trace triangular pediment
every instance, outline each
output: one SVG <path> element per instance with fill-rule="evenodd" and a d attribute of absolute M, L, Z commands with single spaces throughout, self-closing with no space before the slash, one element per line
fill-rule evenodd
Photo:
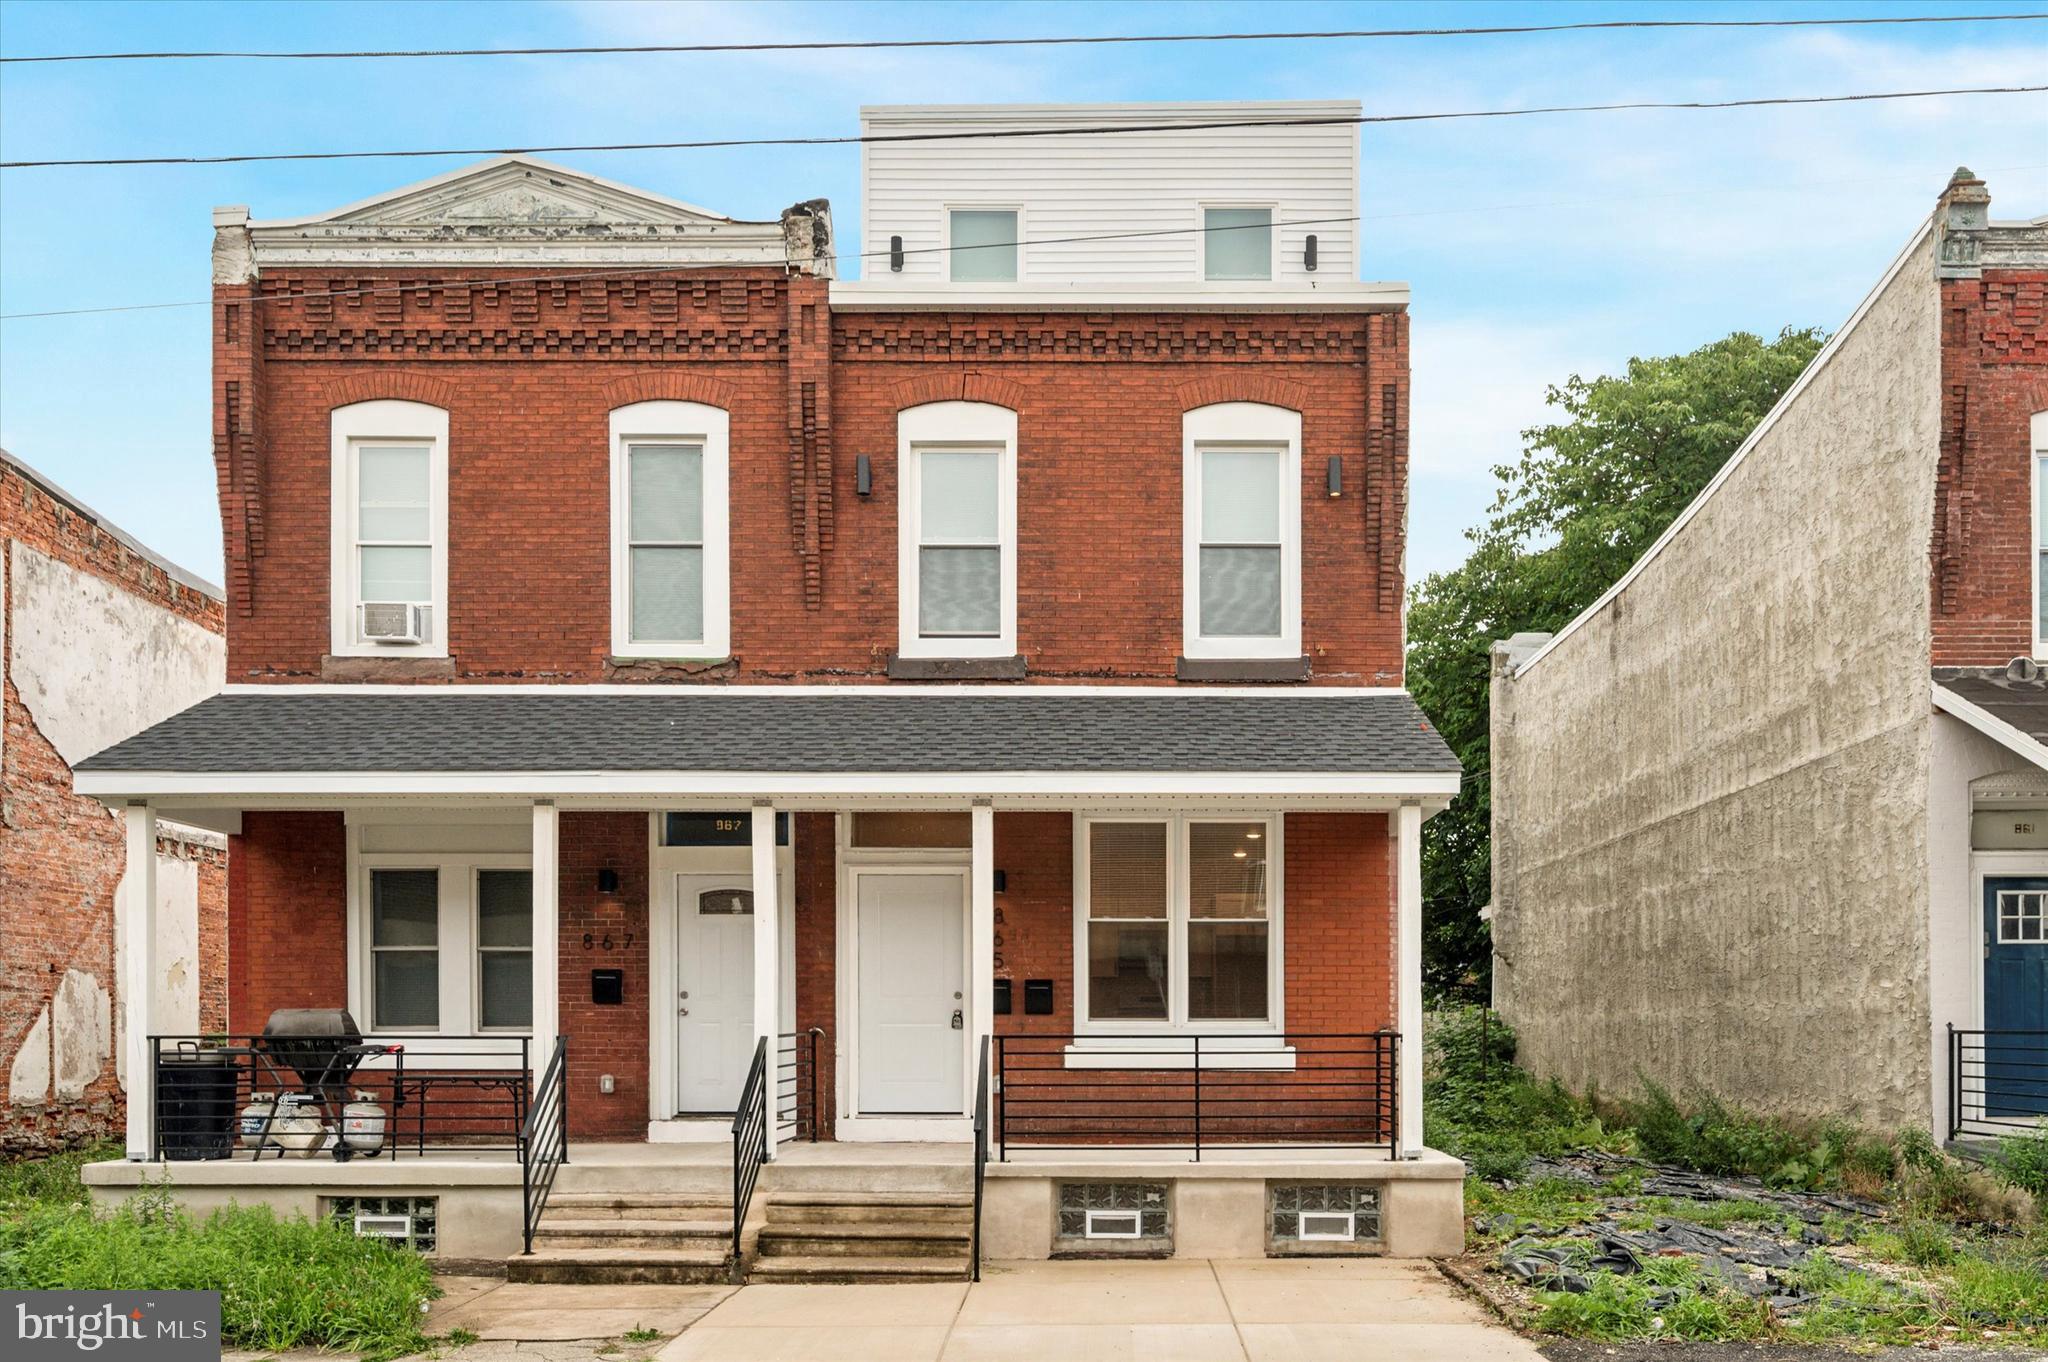
<path fill-rule="evenodd" d="M 577 225 L 617 227 L 720 225 L 733 220 L 699 207 L 524 156 L 504 156 L 299 221 L 295 225 L 323 224 L 364 228 L 442 226 L 530 226 L 540 229 Z"/>

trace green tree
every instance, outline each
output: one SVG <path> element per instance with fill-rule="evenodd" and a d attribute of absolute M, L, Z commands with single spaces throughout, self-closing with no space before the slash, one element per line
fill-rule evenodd
<path fill-rule="evenodd" d="M 1493 469 L 1500 486 L 1484 524 L 1467 532 L 1473 549 L 1458 569 L 1429 575 L 1410 595 L 1408 685 L 1464 765 L 1465 783 L 1450 808 L 1424 825 L 1425 989 L 1435 997 L 1485 997 L 1490 981 L 1490 943 L 1478 911 L 1491 900 L 1488 717 L 1490 644 L 1519 631 L 1556 631 L 1613 584 L 1706 485 L 1817 353 L 1825 338 L 1819 329 L 1787 329 L 1771 342 L 1741 331 L 1687 354 L 1630 361 L 1624 375 L 1571 379 L 1546 395 L 1565 419 L 1526 431 L 1520 460 Z"/>

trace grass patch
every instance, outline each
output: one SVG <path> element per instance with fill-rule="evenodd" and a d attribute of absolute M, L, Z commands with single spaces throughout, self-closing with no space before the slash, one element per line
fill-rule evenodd
<path fill-rule="evenodd" d="M 1665 1259 L 1646 1264 L 1644 1273 L 1625 1276 L 1602 1270 L 1588 1276 L 1589 1289 L 1583 1293 L 1539 1292 L 1538 1327 L 1552 1333 L 1606 1341 L 1662 1337 L 1700 1341 L 1738 1341 L 1769 1337 L 1774 1323 L 1767 1307 L 1710 1279 L 1685 1260 Z"/>
<path fill-rule="evenodd" d="M 1732 1225 L 1757 1224 L 1783 1225 L 1788 1217 L 1784 1208 L 1744 1199 L 1708 1202 L 1669 1197 L 1650 1197 L 1638 1203 L 1638 1209 L 1653 1218 L 1671 1219 L 1709 1228 L 1725 1228 Z"/>
<path fill-rule="evenodd" d="M 1467 1181 L 1467 1212 L 1482 1218 L 1513 1215 L 1519 1224 L 1557 1229 L 1590 1222 L 1601 1212 L 1603 1204 L 1596 1193 L 1580 1184 L 1565 1179 L 1545 1178 L 1512 1187 L 1505 1187 L 1481 1181 Z"/>
<path fill-rule="evenodd" d="M 429 1343 L 422 1330 L 425 1303 L 440 1294 L 426 1259 L 410 1250 L 359 1237 L 332 1223 L 280 1217 L 265 1207 L 227 1208 L 201 1220 L 178 1208 L 163 1188 L 147 1189 L 111 1213 L 96 1212 L 79 1181 L 78 1168 L 105 1150 L 0 1167 L 0 1290 L 220 1290 L 222 1297 L 222 1332 L 226 1345 L 274 1352 L 311 1347 L 389 1358 L 421 1350 Z"/>

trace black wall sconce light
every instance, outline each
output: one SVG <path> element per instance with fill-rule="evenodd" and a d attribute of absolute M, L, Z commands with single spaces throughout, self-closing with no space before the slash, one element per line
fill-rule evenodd
<path fill-rule="evenodd" d="M 899 273 L 903 270 L 905 257 L 902 236 L 893 234 L 890 238 L 889 258 L 890 262 L 890 271 Z"/>
<path fill-rule="evenodd" d="M 1307 271 L 1312 272 L 1316 271 L 1318 266 L 1318 239 L 1316 234 L 1307 234 L 1304 251 L 1304 266 Z"/>
<path fill-rule="evenodd" d="M 995 869 L 992 874 L 993 888 L 994 893 L 1005 893 L 1007 889 L 1007 881 L 1006 872 L 1000 869 Z"/>
<path fill-rule="evenodd" d="M 618 893 L 620 884 L 618 872 L 614 868 L 607 867 L 599 869 L 597 877 L 597 889 L 599 893 L 609 895 Z"/>
<path fill-rule="evenodd" d="M 871 495 L 872 489 L 872 469 L 870 457 L 864 454 L 857 456 L 855 472 L 856 494 L 863 497 Z"/>
<path fill-rule="evenodd" d="M 1327 493 L 1329 497 L 1336 498 L 1342 496 L 1342 459 L 1337 456 L 1332 456 L 1328 459 L 1327 470 Z"/>

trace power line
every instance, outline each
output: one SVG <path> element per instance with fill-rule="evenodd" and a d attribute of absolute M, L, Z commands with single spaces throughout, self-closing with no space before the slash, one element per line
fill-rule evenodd
<path fill-rule="evenodd" d="M 1632 101 L 1615 103 L 1376 115 L 1338 115 L 1133 124 L 810 137 L 723 139 L 691 141 L 254 154 L 3 161 L 0 169 L 220 164 L 398 158 L 849 145 L 1126 134 L 1148 132 L 1315 126 L 1347 126 L 1627 111 L 1699 110 L 1873 102 L 1966 95 L 2034 93 L 2048 90 L 2048 84 L 1856 93 L 1839 95 L 1762 97 L 1713 101 Z"/>
<path fill-rule="evenodd" d="M 1539 25 L 1237 33 L 1064 36 L 747 43 L 332 51 L 261 51 L 245 50 L 113 52 L 0 57 L 0 63 L 37 63 L 206 59 L 307 60 L 524 56 L 792 52 L 858 50 L 928 49 L 1460 37 L 1541 34 L 1607 30 L 1738 29 L 1970 23 L 2041 20 L 2047 13 L 1720 20 L 1618 20 Z"/>
<path fill-rule="evenodd" d="M 1464 208 L 1411 210 L 1401 212 L 1285 220 L 1271 224 L 1272 228 L 1395 220 L 1410 218 L 1581 206 L 1586 204 L 1716 194 L 1786 192 L 1785 184 L 1722 186 L 1606 196 L 1586 196 Z M 462 279 L 451 286 L 474 289 L 519 284 L 572 282 L 604 278 L 635 278 L 716 267 L 719 262 L 687 264 L 626 266 L 548 275 L 530 274 L 489 279 Z M 1020 238 L 1007 242 L 985 243 L 993 247 L 1083 243 L 1143 237 L 1201 234 L 1214 231 L 1259 230 L 1258 226 L 1209 227 L 1205 225 L 1049 238 Z M 213 299 L 189 300 L 0 314 L 0 321 L 212 306 Z M 251 303 L 369 296 L 418 290 L 418 281 L 341 289 L 252 296 Z M 1874 183 L 1893 183 L 1916 177 L 1886 176 L 1824 181 L 1800 181 L 1794 188 L 1808 190 Z M 879 250 L 826 255 L 816 259 L 834 262 L 888 258 L 896 252 Z M 969 247 L 934 246 L 905 248 L 903 255 L 944 254 Z M 2048 169 L 2048 164 L 1985 167 L 1987 173 Z M 726 265 L 764 262 L 721 262 Z"/>

